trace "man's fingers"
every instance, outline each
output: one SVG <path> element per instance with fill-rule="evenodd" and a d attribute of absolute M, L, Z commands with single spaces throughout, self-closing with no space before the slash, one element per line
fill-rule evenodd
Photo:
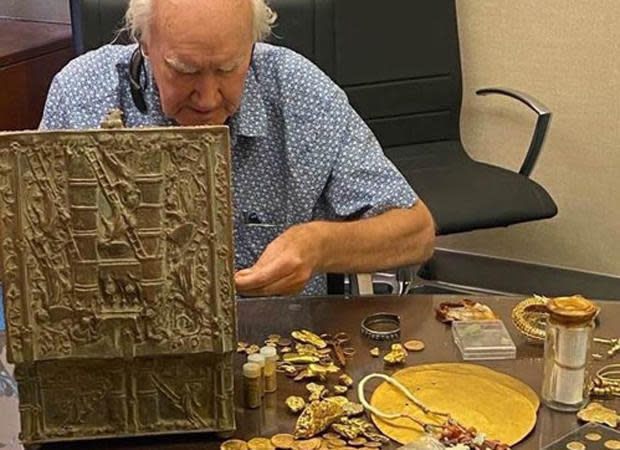
<path fill-rule="evenodd" d="M 259 296 L 282 295 L 291 295 L 298 294 L 303 288 L 307 280 L 298 273 L 292 273 L 270 284 L 258 288 L 246 290 L 241 290 L 238 285 L 237 289 L 238 293 L 247 296 Z"/>
<path fill-rule="evenodd" d="M 277 260 L 275 260 L 264 266 L 256 266 L 238 271 L 235 275 L 235 283 L 239 292 L 254 290 L 267 286 L 291 274 L 294 271 L 286 265 Z"/>

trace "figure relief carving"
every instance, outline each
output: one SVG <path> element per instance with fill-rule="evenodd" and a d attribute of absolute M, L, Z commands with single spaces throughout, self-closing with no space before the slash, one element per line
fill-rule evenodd
<path fill-rule="evenodd" d="M 80 437 L 141 434 L 177 430 L 221 430 L 233 427 L 231 354 L 236 330 L 234 299 L 229 146 L 226 127 L 123 130 L 121 116 L 112 114 L 104 130 L 76 132 L 0 133 L 0 231 L 3 241 L 0 247 L 10 361 L 17 363 L 24 441 L 31 442 Z M 226 405 L 215 407 L 225 397 Z M 228 383 L 212 383 L 224 378 Z"/>

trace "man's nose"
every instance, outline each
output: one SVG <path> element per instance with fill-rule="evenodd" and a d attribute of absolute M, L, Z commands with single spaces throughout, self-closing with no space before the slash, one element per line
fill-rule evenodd
<path fill-rule="evenodd" d="M 218 107 L 221 101 L 221 96 L 219 86 L 214 77 L 209 75 L 203 75 L 197 82 L 194 87 L 194 91 L 192 95 L 192 101 L 194 102 L 195 106 L 204 111 L 209 111 Z"/>

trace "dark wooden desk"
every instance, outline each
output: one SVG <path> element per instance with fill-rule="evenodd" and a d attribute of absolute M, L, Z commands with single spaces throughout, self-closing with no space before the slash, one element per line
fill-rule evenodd
<path fill-rule="evenodd" d="M 438 322 L 434 317 L 434 309 L 440 302 L 461 297 L 413 295 L 405 297 L 380 297 L 357 299 L 329 298 L 246 300 L 239 301 L 239 339 L 259 344 L 271 333 L 284 335 L 295 329 L 305 328 L 318 332 L 331 332 L 345 331 L 351 335 L 357 354 L 350 363 L 349 373 L 357 381 L 366 374 L 385 370 L 381 359 L 371 358 L 368 351 L 377 344 L 359 336 L 359 322 L 368 314 L 381 311 L 394 312 L 402 317 L 403 339 L 420 338 L 426 342 L 426 349 L 420 353 L 409 353 L 408 365 L 436 362 L 453 362 L 462 360 L 452 340 L 450 328 Z M 263 408 L 256 410 L 246 410 L 240 407 L 236 411 L 238 430 L 235 436 L 246 439 L 257 436 L 270 436 L 279 432 L 291 432 L 295 418 L 286 411 L 283 400 L 290 395 L 307 395 L 303 383 L 297 383 L 279 374 L 279 387 L 277 393 L 265 395 Z M 540 393 L 542 376 L 542 347 L 530 344 L 516 332 L 510 320 L 510 311 L 518 299 L 488 297 L 481 300 L 493 308 L 503 319 L 517 345 L 517 360 L 485 361 L 481 364 L 519 378 Z M 188 435 L 174 437 L 140 438 L 46 445 L 42 448 L 84 449 L 89 448 L 147 449 L 156 448 L 218 450 L 219 440 L 211 435 Z M 519 449 L 538 449 L 560 437 L 579 425 L 574 414 L 554 412 L 541 405 L 536 427 L 530 436 L 514 448 Z M 602 309 L 597 336 L 609 337 L 620 329 L 620 302 L 600 302 Z M 12 401 L 7 422 L 0 420 L 0 436 L 3 427 L 12 426 L 16 434 L 17 401 Z M 239 368 L 244 359 L 241 355 L 235 355 L 236 385 L 240 385 Z M 609 407 L 620 408 L 620 400 L 605 402 Z M 241 405 L 241 389 L 236 389 L 236 404 Z M 351 389 L 349 399 L 356 399 L 356 394 Z M 597 362 L 596 369 L 604 363 Z"/>
<path fill-rule="evenodd" d="M 48 89 L 53 77 L 73 56 L 70 25 L 6 19 L 0 19 L 0 130 L 36 129 L 40 121 Z"/>

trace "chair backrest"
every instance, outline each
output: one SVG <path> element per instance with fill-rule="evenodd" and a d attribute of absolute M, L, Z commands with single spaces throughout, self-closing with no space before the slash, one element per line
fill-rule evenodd
<path fill-rule="evenodd" d="M 122 27 L 124 15 L 128 4 L 128 0 L 70 0 L 70 5 L 74 50 L 76 55 L 98 48 L 113 41 L 117 36 L 119 31 Z M 118 37 L 117 43 L 128 43 L 128 36 L 121 33 Z"/>
<path fill-rule="evenodd" d="M 459 118 L 461 102 L 461 70 L 455 0 L 271 0 L 271 4 L 280 16 L 272 42 L 295 49 L 316 63 L 346 91 L 352 104 L 373 130 L 385 148 L 427 142 L 459 139 Z"/>
<path fill-rule="evenodd" d="M 345 89 L 352 104 L 369 125 L 385 148 L 404 146 L 417 143 L 459 139 L 459 118 L 461 102 L 461 72 L 455 0 L 271 0 L 270 3 L 280 16 L 271 42 L 292 48 L 312 60 Z M 128 0 L 70 0 L 76 53 L 80 54 L 110 42 L 121 24 Z M 120 43 L 127 39 L 121 36 Z"/>

